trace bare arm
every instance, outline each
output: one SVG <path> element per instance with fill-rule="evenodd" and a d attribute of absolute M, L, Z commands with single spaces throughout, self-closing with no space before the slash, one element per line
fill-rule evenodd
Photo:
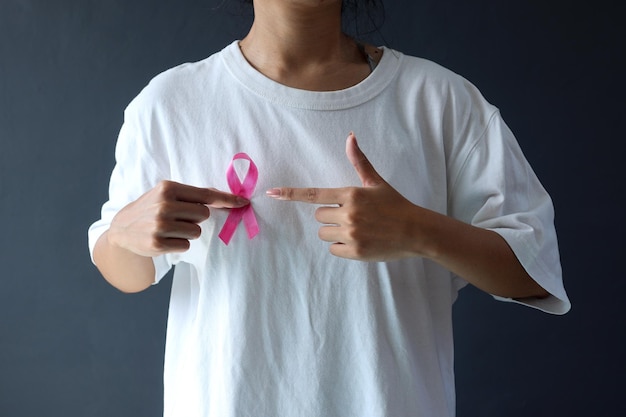
<path fill-rule="evenodd" d="M 142 291 L 150 286 L 155 280 L 155 268 L 151 257 L 142 256 L 113 244 L 109 240 L 109 231 L 105 231 L 100 237 L 96 243 L 93 254 L 94 262 L 105 279 L 112 285 L 121 291 L 129 293 Z"/>
<path fill-rule="evenodd" d="M 512 298 L 547 297 L 548 293 L 530 277 L 520 263 L 510 247 L 503 237 L 493 231 L 475 227 L 435 212 L 430 211 L 421 213 L 423 217 L 413 229 L 414 233 L 418 233 L 429 237 L 427 242 L 420 248 L 417 244 L 414 248 L 415 253 L 433 260 L 455 273 L 482 290 L 495 295 Z M 422 226 L 426 226 L 427 230 L 422 231 Z M 418 238 L 413 242 L 419 242 Z"/>
<path fill-rule="evenodd" d="M 246 206 L 249 201 L 231 194 L 212 189 L 194 187 L 169 181 L 164 181 L 119 211 L 113 220 L 108 230 L 97 241 L 94 250 L 94 261 L 105 279 L 115 287 L 125 292 L 139 292 L 149 287 L 155 281 L 155 270 L 152 258 L 163 254 L 186 251 L 190 245 L 190 240 L 197 239 L 201 233 L 200 223 L 210 216 L 210 208 L 229 208 Z"/>
<path fill-rule="evenodd" d="M 337 256 L 368 261 L 384 261 L 419 256 L 431 259 L 470 282 L 477 287 L 492 294 L 510 298 L 544 297 L 548 295 L 526 272 L 504 239 L 495 232 L 472 226 L 449 217 L 415 205 L 407 200 L 380 177 L 357 145 L 356 140 L 352 134 L 347 139 L 346 153 L 361 179 L 363 186 L 331 189 L 307 188 L 274 188 L 267 192 L 268 196 L 278 199 L 337 206 L 322 206 L 316 210 L 316 219 L 323 224 L 319 231 L 319 238 L 331 243 L 330 252 Z"/>

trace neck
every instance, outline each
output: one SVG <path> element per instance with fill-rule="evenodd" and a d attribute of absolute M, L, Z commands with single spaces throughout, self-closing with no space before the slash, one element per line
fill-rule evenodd
<path fill-rule="evenodd" d="M 360 82 L 369 73 L 366 62 L 356 43 L 341 32 L 341 0 L 320 0 L 318 4 L 313 0 L 307 0 L 287 2 L 283 0 L 254 0 L 255 19 L 248 34 L 241 42 L 240 46 L 245 57 L 256 69 L 275 81 L 293 87 L 312 90 L 335 90 L 345 88 Z"/>

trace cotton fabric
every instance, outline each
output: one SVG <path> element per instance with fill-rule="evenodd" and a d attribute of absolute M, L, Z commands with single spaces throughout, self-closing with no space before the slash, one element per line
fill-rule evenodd
<path fill-rule="evenodd" d="M 91 251 L 117 211 L 165 179 L 228 191 L 225 171 L 234 154 L 245 151 L 259 167 L 259 181 L 251 201 L 261 232 L 250 241 L 241 224 L 228 247 L 217 237 L 229 211 L 213 209 L 210 218 L 201 224 L 202 234 L 185 253 L 155 257 L 156 283 L 175 264 L 167 329 L 164 382 L 165 417 L 254 416 L 348 417 L 455 416 L 453 360 L 452 305 L 465 282 L 431 261 L 419 258 L 384 263 L 347 260 L 330 255 L 327 243 L 318 239 L 314 205 L 272 200 L 263 191 L 275 187 L 328 187 L 361 186 L 359 178 L 345 155 L 345 137 L 354 130 L 361 147 L 381 176 L 413 203 L 502 234 L 530 275 L 551 294 L 548 299 L 510 300 L 556 314 L 564 314 L 570 306 L 562 281 L 552 204 L 497 109 L 486 101 L 470 82 L 436 64 L 386 48 L 378 67 L 361 83 L 341 91 L 315 92 L 290 88 L 270 80 L 249 65 L 235 42 L 203 61 L 181 65 L 157 76 L 128 106 L 116 149 L 116 164 L 111 176 L 110 196 L 89 232 Z M 247 169 L 245 162 L 238 167 L 241 178 Z"/>

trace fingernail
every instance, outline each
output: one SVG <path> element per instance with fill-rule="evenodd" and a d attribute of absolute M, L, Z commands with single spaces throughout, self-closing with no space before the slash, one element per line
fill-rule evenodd
<path fill-rule="evenodd" d="M 250 204 L 250 201 L 242 197 L 238 197 L 236 198 L 236 202 L 238 205 L 242 205 L 242 206 Z"/>
<path fill-rule="evenodd" d="M 269 197 L 276 198 L 280 198 L 281 194 L 281 190 L 278 188 L 273 188 L 266 191 L 266 195 Z"/>

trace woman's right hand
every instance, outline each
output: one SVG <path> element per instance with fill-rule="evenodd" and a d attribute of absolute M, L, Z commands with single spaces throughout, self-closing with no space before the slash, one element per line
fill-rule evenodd
<path fill-rule="evenodd" d="M 167 253 L 186 251 L 190 245 L 190 240 L 200 238 L 201 228 L 199 224 L 210 217 L 210 208 L 231 208 L 247 206 L 250 202 L 244 198 L 214 189 L 195 187 L 170 181 L 162 181 L 152 189 L 119 211 L 112 221 L 108 233 L 109 243 L 139 255 L 147 257 L 152 257 Z"/>
<path fill-rule="evenodd" d="M 190 245 L 190 240 L 199 238 L 201 231 L 199 224 L 210 216 L 210 208 L 234 208 L 249 205 L 249 200 L 214 189 L 199 188 L 170 181 L 162 181 L 154 188 L 120 210 L 114 218 L 109 228 L 96 242 L 93 255 L 96 266 L 108 282 L 123 292 L 137 292 L 145 289 L 155 282 L 155 268 L 152 258 L 166 253 L 186 251 Z"/>

